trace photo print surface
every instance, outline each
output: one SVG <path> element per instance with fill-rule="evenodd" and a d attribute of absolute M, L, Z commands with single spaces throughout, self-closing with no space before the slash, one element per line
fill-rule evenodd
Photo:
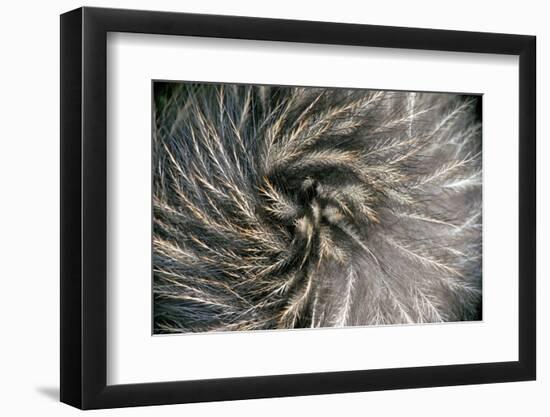
<path fill-rule="evenodd" d="M 481 95 L 354 89 L 153 81 L 152 175 L 153 235 L 153 334 L 385 325 L 482 320 L 482 164 Z"/>

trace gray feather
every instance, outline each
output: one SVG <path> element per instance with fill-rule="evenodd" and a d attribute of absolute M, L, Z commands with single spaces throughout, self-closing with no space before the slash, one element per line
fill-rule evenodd
<path fill-rule="evenodd" d="M 155 83 L 155 125 L 153 137 L 153 203 L 154 333 L 190 332 L 460 321 L 481 319 L 481 150 L 480 97 L 453 94 L 182 83 Z"/>

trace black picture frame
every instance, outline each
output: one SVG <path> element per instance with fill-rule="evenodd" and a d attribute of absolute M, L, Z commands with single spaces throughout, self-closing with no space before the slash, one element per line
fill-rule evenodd
<path fill-rule="evenodd" d="M 61 337 L 61 401 L 82 409 L 89 409 L 319 394 L 534 380 L 536 375 L 536 39 L 532 36 L 304 21 L 95 8 L 84 7 L 61 15 Z M 119 385 L 107 385 L 107 322 L 106 247 L 107 243 L 106 40 L 108 32 L 121 32 L 277 41 L 514 55 L 519 56 L 519 308 L 519 361 L 505 362 L 266 376 Z"/>

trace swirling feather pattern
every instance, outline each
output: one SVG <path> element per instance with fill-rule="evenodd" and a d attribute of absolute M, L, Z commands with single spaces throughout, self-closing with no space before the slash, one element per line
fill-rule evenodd
<path fill-rule="evenodd" d="M 165 333 L 351 326 L 479 320 L 481 316 L 481 270 L 482 170 L 480 97 L 455 94 L 342 89 L 156 82 L 154 88 L 153 169 L 153 251 L 154 333 Z"/>

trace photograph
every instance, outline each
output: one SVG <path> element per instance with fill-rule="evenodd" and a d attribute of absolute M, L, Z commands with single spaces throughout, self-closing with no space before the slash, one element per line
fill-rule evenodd
<path fill-rule="evenodd" d="M 39 99 L 59 98 L 59 106 L 43 106 L 29 118 L 29 94 L 21 94 L 21 82 L 9 83 L 17 99 L 5 101 L 16 114 L 6 126 L 21 150 L 10 153 L 9 178 L 22 197 L 5 190 L 16 211 L 28 211 L 21 221 L 5 215 L 14 231 L 5 233 L 22 261 L 8 264 L 27 265 L 31 246 L 59 269 L 55 286 L 41 275 L 44 259 L 37 259 L 39 287 L 25 293 L 41 300 L 8 297 L 8 310 L 32 326 L 15 326 L 17 345 L 49 347 L 28 367 L 15 360 L 6 375 L 37 386 L 32 396 L 15 393 L 7 404 L 43 410 L 48 397 L 64 403 L 67 416 L 82 410 L 104 410 L 127 407 L 140 414 L 180 415 L 184 408 L 214 415 L 332 415 L 366 408 L 375 415 L 441 415 L 442 408 L 462 417 L 475 407 L 479 415 L 538 415 L 547 387 L 540 383 L 539 343 L 548 335 L 540 330 L 537 271 L 540 267 L 540 172 L 537 131 L 540 113 L 540 38 L 550 33 L 543 16 L 524 4 L 494 14 L 494 5 L 457 8 L 450 14 L 400 0 L 405 13 L 395 13 L 396 5 L 379 4 L 390 13 L 384 18 L 373 5 L 325 8 L 293 3 L 289 13 L 220 2 L 215 6 L 152 8 L 145 4 L 106 6 L 63 5 L 55 30 L 45 5 L 31 22 L 42 33 L 24 35 L 29 44 L 12 48 L 31 70 L 4 79 L 28 79 L 46 53 L 56 64 L 40 66 L 41 82 L 31 84 Z M 58 225 L 41 244 L 20 228 L 34 219 L 49 228 L 56 223 L 40 216 L 47 195 Z M 46 144 L 42 129 L 48 123 L 59 131 L 58 147 Z M 53 166 L 59 193 L 50 192 L 42 179 Z M 42 128 L 30 140 L 19 140 L 29 122 Z M 44 40 L 48 34 L 57 51 L 49 51 Z"/>
<path fill-rule="evenodd" d="M 482 321 L 482 95 L 463 92 L 434 92 L 304 86 L 257 85 L 170 80 L 152 80 L 152 334 L 165 334 L 393 325 Z"/>

